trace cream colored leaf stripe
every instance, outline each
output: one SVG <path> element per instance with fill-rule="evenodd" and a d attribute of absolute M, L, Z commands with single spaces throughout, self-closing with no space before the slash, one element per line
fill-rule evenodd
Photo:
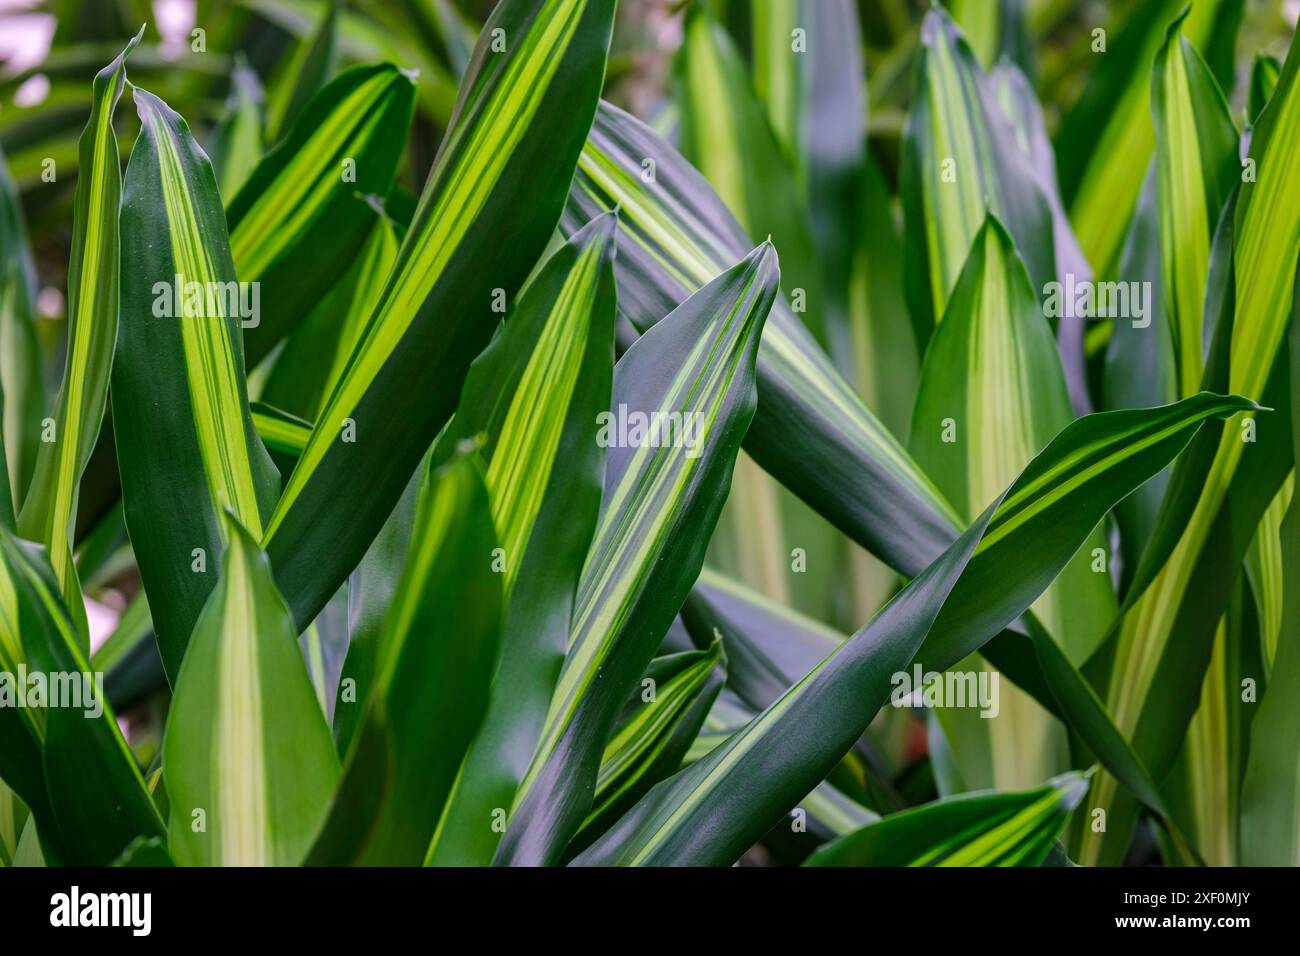
<path fill-rule="evenodd" d="M 214 863 L 236 863 L 240 865 L 269 865 L 275 856 L 268 824 L 270 816 L 263 736 L 262 684 L 258 666 L 256 597 L 249 560 L 250 541 L 241 540 L 227 551 L 220 619 L 224 638 L 220 641 L 216 664 L 216 718 L 211 727 L 211 775 L 215 780 L 213 823 L 216 840 Z"/>

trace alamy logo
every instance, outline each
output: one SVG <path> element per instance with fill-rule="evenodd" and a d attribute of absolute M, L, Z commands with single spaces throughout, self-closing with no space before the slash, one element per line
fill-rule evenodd
<path fill-rule="evenodd" d="M 897 708 L 933 708 L 938 707 L 979 708 L 981 718 L 995 718 L 999 711 L 999 673 L 983 671 L 967 672 L 954 671 L 938 672 L 925 672 L 920 664 L 915 664 L 911 673 L 904 671 L 895 672 L 891 679 L 894 689 L 891 695 L 891 704 Z"/>
<path fill-rule="evenodd" d="M 100 672 L 56 672 L 28 671 L 25 664 L 19 664 L 16 672 L 0 671 L 0 708 L 41 708 L 82 709 L 86 718 L 97 718 L 104 713 L 104 674 Z"/>
<path fill-rule="evenodd" d="M 242 328 L 256 328 L 260 323 L 260 282 L 210 282 L 186 281 L 181 274 L 176 274 L 172 282 L 158 281 L 152 287 L 154 298 L 152 313 L 156 318 L 214 318 L 231 317 L 238 318 Z"/>
<path fill-rule="evenodd" d="M 1054 281 L 1046 283 L 1043 289 L 1043 313 L 1050 318 L 1118 319 L 1131 319 L 1133 328 L 1147 328 L 1151 321 L 1152 293 L 1150 281 L 1093 282 L 1089 280 L 1076 280 L 1074 273 L 1066 273 L 1065 283 Z"/>
<path fill-rule="evenodd" d="M 148 936 L 151 931 L 151 894 L 147 892 L 121 893 L 81 893 L 78 886 L 73 885 L 68 893 L 56 893 L 51 898 L 50 924 L 54 927 L 130 927 L 135 937 Z"/>
<path fill-rule="evenodd" d="M 661 447 L 684 447 L 688 458 L 697 458 L 703 451 L 701 420 L 701 412 L 629 411 L 627 404 L 620 403 L 614 411 L 603 411 L 597 415 L 597 444 L 602 448 Z"/>

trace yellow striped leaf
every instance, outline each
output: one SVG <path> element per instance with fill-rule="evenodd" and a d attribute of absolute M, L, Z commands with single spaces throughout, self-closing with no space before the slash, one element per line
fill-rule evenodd
<path fill-rule="evenodd" d="M 430 174 L 420 204 L 383 293 L 322 412 L 268 526 L 265 541 L 280 585 L 301 626 L 310 621 L 362 556 L 405 487 L 421 456 L 450 416 L 468 365 L 491 337 L 495 304 L 518 291 L 553 229 L 600 91 L 613 13 L 612 5 L 591 0 L 504 0 L 488 20 L 463 84 L 455 118 Z"/>
<path fill-rule="evenodd" d="M 227 511 L 224 532 L 229 544 L 222 556 L 221 578 L 199 618 L 177 682 L 163 747 L 170 814 L 168 849 L 177 862 L 185 865 L 290 866 L 302 862 L 326 813 L 338 773 L 338 759 L 297 643 L 292 618 L 274 586 L 268 563 L 251 534 Z"/>
<path fill-rule="evenodd" d="M 241 326 L 255 320 L 259 302 L 254 285 L 236 282 L 214 173 L 183 119 L 153 95 L 135 86 L 133 93 L 142 128 L 128 166 L 121 215 L 123 249 L 132 266 L 122 274 L 123 311 L 113 381 L 114 434 L 124 495 L 124 514 L 150 605 L 158 644 L 168 676 L 175 681 L 191 630 L 216 581 L 224 539 L 221 516 L 227 508 L 250 533 L 260 535 L 278 489 L 279 477 L 254 429 L 246 395 Z"/>
<path fill-rule="evenodd" d="M 125 61 L 143 36 L 143 26 L 120 55 L 94 77 L 91 115 L 78 145 L 79 160 L 68 283 L 69 338 L 62 383 L 54 412 L 53 440 L 41 444 L 32 483 L 17 523 L 20 535 L 45 545 L 64 598 L 80 630 L 85 631 L 85 614 L 70 545 L 75 520 L 78 483 L 97 438 L 105 407 L 118 323 L 119 244 L 118 239 L 118 206 L 121 189 L 120 158 L 111 119 L 126 82 Z"/>
<path fill-rule="evenodd" d="M 609 448 L 601 513 L 578 591 L 568 651 L 532 763 L 516 795 L 511 820 L 496 857 L 498 862 L 555 863 L 587 813 L 602 751 L 618 713 L 670 625 L 700 569 L 708 540 L 725 499 L 738 447 L 755 409 L 754 368 L 760 334 L 777 292 L 779 274 L 773 247 L 766 243 L 694 295 L 638 339 L 615 367 L 613 410 L 596 437 Z"/>

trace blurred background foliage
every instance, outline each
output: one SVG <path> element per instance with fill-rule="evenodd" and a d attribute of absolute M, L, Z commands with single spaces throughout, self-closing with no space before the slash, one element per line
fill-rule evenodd
<path fill-rule="evenodd" d="M 448 126 L 461 74 L 491 0 L 0 0 L 0 148 L 19 192 L 38 277 L 38 335 L 51 393 L 64 366 L 66 288 L 78 141 L 90 109 L 92 77 L 146 23 L 145 38 L 130 60 L 131 80 L 159 95 L 185 117 L 218 166 L 226 202 L 316 89 L 347 65 L 388 61 L 419 75 L 416 114 L 390 203 L 414 203 Z M 1103 210 L 1113 187 L 1122 227 L 1094 240 L 1087 221 L 1088 165 L 1106 145 L 1097 133 L 1126 84 L 1147 94 L 1153 17 L 1167 23 L 1184 4 L 1176 0 L 946 0 L 987 70 L 1005 58 L 1019 66 L 1033 85 L 1054 148 L 1062 199 L 1098 277 L 1115 276 L 1123 236 L 1151 150 L 1129 157 L 1121 139 L 1100 179 Z M 902 293 L 898 180 L 904 127 L 912 97 L 924 0 L 857 0 L 866 83 L 862 106 L 870 158 L 863 221 L 869 262 L 865 312 L 890 314 L 887 324 L 872 328 L 863 355 L 832 341 L 830 351 L 893 434 L 905 439 L 920 370 Z M 710 566 L 841 632 L 855 631 L 897 587 L 897 575 L 839 534 L 742 455 L 709 555 Z M 658 128 L 698 165 L 687 128 L 691 108 L 707 124 L 710 104 L 686 104 L 675 79 L 689 23 L 680 0 L 620 0 L 604 97 Z M 1300 10 L 1300 0 L 1206 0 L 1213 13 L 1201 49 L 1228 95 L 1234 118 L 1247 126 L 1253 65 L 1261 53 L 1284 58 Z M 81 492 L 81 560 L 100 569 L 86 585 L 105 616 L 90 624 L 102 641 L 139 589 L 128 547 L 107 511 L 117 495 L 86 483 L 105 472 L 91 463 Z M 930 759 L 942 758 L 941 738 L 912 712 L 883 708 L 873 736 L 891 792 L 871 796 L 886 807 L 915 804 L 936 794 Z M 727 31 L 759 87 L 755 10 L 788 0 L 698 0 Z M 165 695 L 136 697 L 134 744 L 147 765 Z M 1090 378 L 1100 378 L 1111 325 L 1096 322 L 1085 339 Z M 799 177 L 784 130 L 774 129 L 776 178 Z M 124 163 L 139 127 L 134 110 L 118 109 L 115 120 Z M 708 168 L 704 170 L 748 229 L 759 235 L 763 210 L 750 221 Z M 158 687 L 157 662 L 145 661 L 137 675 L 139 688 Z M 789 565 L 793 546 L 818 557 L 797 575 Z M 1098 31 L 1103 31 L 1110 57 L 1095 56 Z M 788 243 L 781 249 L 783 269 L 796 262 Z M 118 673 L 118 701 L 133 675 Z M 321 622 L 344 613 L 334 601 Z M 266 380 L 250 370 L 250 391 Z M 1130 195 L 1114 183 L 1132 177 Z M 777 201 L 759 183 L 762 203 Z M 90 533 L 100 522 L 111 534 Z M 137 627 L 126 615 L 121 630 Z"/>

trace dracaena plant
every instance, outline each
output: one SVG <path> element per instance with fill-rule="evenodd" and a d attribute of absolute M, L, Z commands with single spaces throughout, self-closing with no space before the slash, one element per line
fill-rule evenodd
<path fill-rule="evenodd" d="M 1300 863 L 1300 524 L 1292 498 L 1300 345 L 1293 292 L 1300 248 L 1298 60 L 1261 51 L 1236 91 L 1237 4 L 1150 2 L 1096 29 L 1070 5 L 1030 21 L 1015 3 L 918 8 L 910 25 L 850 0 L 785 0 L 624 11 L 608 0 L 499 0 L 481 22 L 454 4 L 322 3 L 312 19 L 259 12 L 165 39 L 104 20 L 60 22 L 44 97 L 0 118 L 0 577 L 0 861 L 6 865 L 728 865 L 741 860 L 832 866 Z M 663 69 L 618 70 L 638 16 L 669 18 L 679 41 L 654 52 Z M 90 78 L 74 66 L 120 34 L 122 52 Z M 4 96 L 32 97 L 37 64 L 0 83 Z M 1066 51 L 1068 78 L 1035 68 Z M 1250 35 L 1285 55 L 1290 36 Z"/>

